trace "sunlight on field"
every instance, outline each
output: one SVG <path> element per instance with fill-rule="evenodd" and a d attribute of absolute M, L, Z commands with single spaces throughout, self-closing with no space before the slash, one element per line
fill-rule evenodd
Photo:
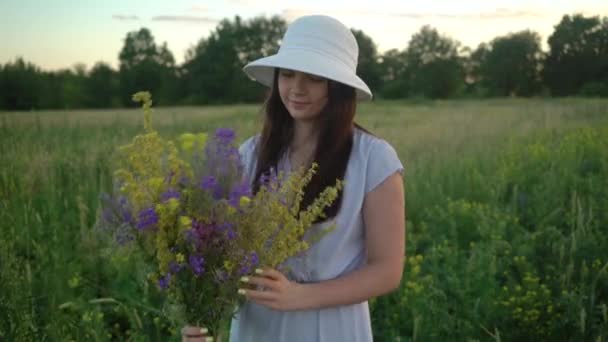
<path fill-rule="evenodd" d="M 511 100 L 500 99 L 480 101 L 441 101 L 414 103 L 386 102 L 363 103 L 359 105 L 356 120 L 369 130 L 392 143 L 405 161 L 414 162 L 421 156 L 437 155 L 441 157 L 448 157 L 471 150 L 476 151 L 490 148 L 508 140 L 518 140 L 542 131 L 552 131 L 559 132 L 580 127 L 598 125 L 608 122 L 608 101 L 583 99 L 561 100 Z M 43 111 L 31 112 L 0 112 L 0 122 L 4 129 L 16 128 L 25 130 L 55 128 L 66 134 L 65 129 L 71 130 L 78 129 L 92 133 L 91 138 L 105 135 L 103 140 L 116 142 L 126 139 L 142 125 L 142 115 L 138 109 L 118 110 Z M 234 127 L 242 140 L 258 131 L 261 124 L 261 107 L 257 105 L 234 105 L 230 106 L 188 107 L 156 107 L 153 118 L 154 124 L 162 133 L 173 135 L 186 131 L 211 130 L 224 125 Z M 98 139 L 83 139 L 82 144 L 98 145 Z"/>
<path fill-rule="evenodd" d="M 360 104 L 357 117 L 359 123 L 395 146 L 405 166 L 408 254 L 402 286 L 391 295 L 371 300 L 374 334 L 378 341 L 401 339 L 441 340 L 447 336 L 458 339 L 551 340 L 568 335 L 574 340 L 598 340 L 608 335 L 608 260 L 605 253 L 608 243 L 604 230 L 608 222 L 606 190 L 608 185 L 608 100 L 572 99 L 504 99 L 479 101 L 377 102 Z M 138 110 L 86 110 L 74 111 L 0 112 L 0 340 L 4 326 L 16 327 L 8 336 L 51 340 L 116 339 L 166 340 L 177 331 L 156 308 L 161 303 L 151 287 L 134 282 L 132 275 L 139 270 L 135 260 L 111 253 L 93 229 L 101 192 L 110 188 L 111 157 L 116 149 L 143 129 L 143 114 Z M 155 108 L 152 124 L 169 139 L 185 132 L 210 131 L 222 126 L 236 129 L 240 142 L 259 130 L 261 123 L 259 105 Z M 116 300 L 101 304 L 95 300 L 106 297 Z M 36 334 L 29 327 L 38 327 Z"/>

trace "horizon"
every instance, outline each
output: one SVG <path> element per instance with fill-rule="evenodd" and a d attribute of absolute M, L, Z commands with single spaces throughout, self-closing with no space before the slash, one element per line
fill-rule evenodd
<path fill-rule="evenodd" d="M 104 62 L 116 69 L 118 65 L 118 56 L 127 33 L 145 27 L 150 30 L 157 46 L 166 42 L 178 65 L 182 64 L 187 50 L 209 35 L 222 19 L 232 19 L 238 15 L 244 20 L 259 16 L 270 17 L 277 14 L 289 23 L 299 16 L 310 14 L 325 14 L 335 17 L 350 28 L 361 30 L 373 40 L 381 54 L 390 49 L 405 50 L 412 35 L 426 24 L 473 50 L 495 38 L 524 30 L 531 30 L 540 34 L 542 50 L 547 51 L 547 39 L 564 15 L 578 15 L 608 17 L 608 5 L 599 0 L 561 1 L 494 1 L 466 0 L 457 4 L 442 0 L 417 5 L 413 10 L 407 2 L 375 1 L 373 6 L 363 1 L 335 1 L 331 7 L 319 0 L 309 0 L 304 8 L 293 1 L 263 0 L 183 1 L 168 4 L 159 0 L 121 2 L 117 0 L 110 0 L 101 8 L 81 3 L 74 4 L 64 0 L 57 0 L 53 6 L 40 10 L 38 2 L 9 0 L 0 5 L 0 40 L 4 43 L 0 53 L 0 64 L 12 63 L 19 57 L 47 71 L 69 69 L 83 63 L 88 71 L 96 62 Z"/>

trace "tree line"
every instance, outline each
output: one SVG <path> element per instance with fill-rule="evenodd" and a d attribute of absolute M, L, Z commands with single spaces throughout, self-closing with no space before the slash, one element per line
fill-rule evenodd
<path fill-rule="evenodd" d="M 360 48 L 358 73 L 368 84 L 378 99 L 426 98 L 437 99 L 467 97 L 477 98 L 513 96 L 521 97 L 542 96 L 608 96 L 608 17 L 573 15 L 563 16 L 548 39 L 549 52 L 542 51 L 540 34 L 530 30 L 511 33 L 481 44 L 473 50 L 430 26 L 424 26 L 414 34 L 405 48 L 389 50 L 381 54 L 373 40 L 361 30 L 352 29 Z M 103 62 L 98 62 L 88 71 L 84 65 L 57 71 L 45 71 L 21 58 L 0 66 L 0 110 L 26 110 L 52 108 L 104 108 L 132 106 L 130 94 L 143 89 L 152 91 L 157 105 L 187 105 L 261 102 L 265 92 L 264 88 L 249 80 L 241 69 L 247 62 L 276 52 L 288 24 L 279 16 L 254 18 L 247 20 L 237 17 L 222 20 L 208 37 L 203 38 L 187 51 L 185 61 L 179 66 L 165 43 L 157 45 L 151 32 L 146 28 L 127 33 L 120 53 L 118 70 Z"/>

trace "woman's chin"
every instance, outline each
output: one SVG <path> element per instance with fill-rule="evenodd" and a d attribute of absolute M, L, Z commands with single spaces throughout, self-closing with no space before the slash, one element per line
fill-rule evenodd
<path fill-rule="evenodd" d="M 317 115 L 308 112 L 294 111 L 290 111 L 291 116 L 294 120 L 304 122 L 308 122 L 315 121 L 317 117 Z"/>

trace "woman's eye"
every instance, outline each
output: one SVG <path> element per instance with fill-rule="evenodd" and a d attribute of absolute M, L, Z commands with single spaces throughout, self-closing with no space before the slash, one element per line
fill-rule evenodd
<path fill-rule="evenodd" d="M 293 76 L 293 73 L 289 72 L 281 72 L 280 75 L 284 77 L 289 77 Z"/>

